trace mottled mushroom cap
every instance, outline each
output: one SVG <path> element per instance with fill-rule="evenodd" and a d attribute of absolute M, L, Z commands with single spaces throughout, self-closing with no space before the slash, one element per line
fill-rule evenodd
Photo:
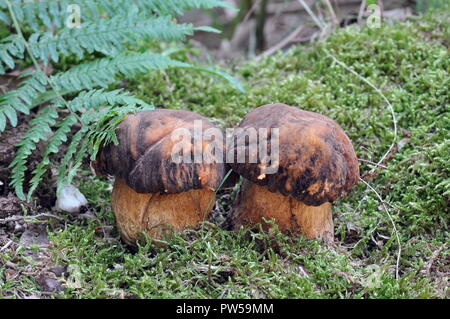
<path fill-rule="evenodd" d="M 180 193 L 195 189 L 215 189 L 220 183 L 224 174 L 224 165 L 221 160 L 217 161 L 214 156 L 210 156 L 208 162 L 200 161 L 195 162 L 194 157 L 190 163 L 185 161 L 181 162 L 173 161 L 172 153 L 177 143 L 184 150 L 193 150 L 194 146 L 203 151 L 207 147 L 212 147 L 212 143 L 206 139 L 194 141 L 195 132 L 201 132 L 201 137 L 207 129 L 215 128 L 213 124 L 200 115 L 187 111 L 177 110 L 157 109 L 130 114 L 117 126 L 116 133 L 119 143 L 115 146 L 112 142 L 101 149 L 95 161 L 90 164 L 98 176 L 113 175 L 125 181 L 127 185 L 139 193 Z M 178 129 L 186 129 L 193 137 L 182 141 L 182 137 L 171 134 Z M 216 149 L 223 153 L 223 140 L 220 138 L 214 141 Z M 201 124 L 201 130 L 194 130 L 194 123 Z M 219 154 L 214 152 L 208 152 L 207 154 Z"/>
<path fill-rule="evenodd" d="M 269 191 L 293 197 L 299 201 L 312 206 L 318 206 L 326 202 L 332 202 L 345 195 L 358 180 L 359 174 L 359 168 L 357 158 L 350 140 L 345 133 L 336 122 L 325 116 L 293 107 L 283 104 L 272 104 L 259 107 L 249 112 L 238 126 L 244 130 L 234 134 L 234 141 L 242 134 L 249 135 L 244 146 L 246 153 L 245 163 L 230 163 L 231 167 L 243 177 L 258 185 L 267 187 Z M 273 174 L 266 174 L 259 158 L 257 163 L 249 163 L 248 156 L 251 149 L 258 145 L 258 138 L 245 133 L 251 128 L 259 129 L 264 128 L 279 128 L 279 167 L 277 172 Z M 228 144 L 229 152 L 234 152 L 235 158 L 238 146 Z M 266 135 L 264 139 L 268 142 L 270 153 L 271 149 L 270 139 L 271 135 Z"/>

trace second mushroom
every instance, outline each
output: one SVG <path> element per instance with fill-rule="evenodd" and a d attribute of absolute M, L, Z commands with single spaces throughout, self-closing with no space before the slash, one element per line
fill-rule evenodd
<path fill-rule="evenodd" d="M 357 158 L 350 140 L 337 123 L 325 116 L 282 104 L 271 104 L 256 108 L 245 116 L 234 136 L 234 141 L 229 150 L 235 157 L 231 166 L 235 172 L 244 177 L 241 188 L 237 197 L 232 217 L 235 227 L 260 223 L 264 224 L 263 219 L 274 219 L 282 232 L 297 232 L 311 239 L 319 237 L 327 241 L 333 241 L 334 236 L 331 203 L 348 192 L 358 182 L 359 170 Z M 250 162 L 249 157 L 260 151 L 262 144 L 267 145 L 270 153 L 275 151 L 271 134 L 264 137 L 259 134 L 249 134 L 249 131 L 263 129 L 278 129 L 277 158 L 267 162 Z M 240 149 L 246 151 L 244 160 L 236 158 Z M 277 167 L 276 172 L 268 173 L 267 167 Z M 244 145 L 238 145 L 237 140 L 245 141 Z"/>

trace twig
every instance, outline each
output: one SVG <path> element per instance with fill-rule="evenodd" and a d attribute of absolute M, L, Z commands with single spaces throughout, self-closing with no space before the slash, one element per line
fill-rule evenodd
<path fill-rule="evenodd" d="M 4 224 L 9 222 L 22 220 L 29 219 L 36 219 L 42 217 L 47 217 L 57 219 L 57 220 L 62 221 L 63 219 L 59 217 L 52 214 L 45 213 L 41 213 L 41 214 L 26 216 L 14 216 L 2 219 L 0 219 L 0 224 Z"/>
<path fill-rule="evenodd" d="M 305 9 L 307 12 L 311 17 L 319 28 L 323 31 L 325 30 L 325 27 L 320 20 L 314 13 L 308 5 L 302 0 L 297 0 Z"/>
<path fill-rule="evenodd" d="M 248 10 L 244 18 L 241 23 L 242 24 L 248 21 L 248 20 L 253 13 L 260 4 L 262 0 L 259 0 L 255 2 L 250 9 L 251 10 Z"/>
<path fill-rule="evenodd" d="M 358 15 L 357 21 L 360 26 L 362 21 L 362 20 L 366 6 L 366 1 L 364 0 L 362 0 L 361 3 Z"/>
<path fill-rule="evenodd" d="M 302 276 L 306 278 L 310 278 L 310 277 L 306 271 L 305 271 L 303 267 L 299 265 L 298 267 Z"/>
<path fill-rule="evenodd" d="M 13 242 L 14 241 L 10 240 L 0 249 L 0 253 L 6 250 Z"/>
<path fill-rule="evenodd" d="M 393 141 L 386 153 L 383 155 L 376 165 L 379 166 L 385 159 L 390 153 L 395 146 L 397 138 L 397 122 L 395 113 L 392 105 L 386 97 L 379 88 L 378 88 L 368 80 L 355 71 L 344 63 L 339 60 L 334 56 L 325 50 L 326 55 L 332 59 L 339 65 L 356 76 L 376 91 L 384 100 L 388 106 L 390 110 L 392 117 L 394 129 L 394 134 Z M 369 172 L 371 173 L 375 171 L 375 167 Z"/>
<path fill-rule="evenodd" d="M 399 277 L 399 269 L 401 253 L 401 244 L 399 235 L 394 221 L 388 210 L 384 201 L 380 195 L 370 184 L 363 180 L 364 179 L 358 178 L 362 182 L 375 193 L 378 198 L 382 204 L 384 209 L 390 220 L 393 227 L 393 231 L 395 234 L 398 244 L 398 251 L 396 265 L 396 278 L 398 281 Z"/>
<path fill-rule="evenodd" d="M 358 161 L 364 162 L 375 166 L 378 167 L 382 168 L 383 169 L 387 169 L 388 167 L 379 163 L 371 162 L 373 161 L 358 158 Z"/>
<path fill-rule="evenodd" d="M 436 250 L 435 250 L 429 260 L 425 265 L 424 268 L 424 272 L 425 270 L 426 274 L 430 274 L 431 268 L 434 262 L 438 256 L 441 251 L 445 248 L 446 248 L 447 244 L 446 242 L 445 244 L 440 247 Z"/>
<path fill-rule="evenodd" d="M 333 22 L 336 26 L 338 24 L 338 20 L 336 16 L 335 12 L 332 5 L 331 4 L 329 0 L 323 0 L 323 3 L 324 1 L 332 17 Z"/>

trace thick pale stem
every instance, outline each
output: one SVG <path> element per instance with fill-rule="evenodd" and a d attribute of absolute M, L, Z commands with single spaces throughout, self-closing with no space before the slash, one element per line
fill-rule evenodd
<path fill-rule="evenodd" d="M 289 232 L 302 234 L 310 239 L 317 238 L 321 238 L 328 242 L 332 242 L 334 235 L 331 207 L 331 203 L 325 203 L 319 206 L 309 206 L 294 199 L 277 193 L 272 193 L 265 188 L 252 183 L 244 178 L 240 192 L 236 201 L 232 217 L 235 228 L 244 225 L 250 226 L 255 224 L 260 223 L 267 229 L 267 223 L 264 223 L 263 218 L 268 220 L 274 219 L 281 231 L 286 233 Z"/>
<path fill-rule="evenodd" d="M 112 197 L 112 205 L 116 218 L 117 225 L 124 241 L 129 244 L 134 245 L 144 232 L 154 239 L 165 240 L 174 232 L 180 232 L 187 228 L 194 228 L 202 221 L 206 220 L 214 204 L 214 191 L 209 189 L 193 190 L 187 192 L 176 194 L 145 194 L 137 193 L 132 189 L 122 180 L 116 179 L 113 190 Z"/>

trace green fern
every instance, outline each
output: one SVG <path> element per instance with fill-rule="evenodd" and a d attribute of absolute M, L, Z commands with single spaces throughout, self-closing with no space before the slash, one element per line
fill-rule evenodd
<path fill-rule="evenodd" d="M 81 130 L 71 143 L 62 164 L 59 169 L 63 176 L 73 172 L 81 163 L 82 157 L 78 158 L 85 154 L 84 143 L 91 146 L 94 159 L 101 144 L 113 141 L 117 143 L 115 132 L 115 127 L 123 118 L 125 114 L 145 109 L 153 109 L 153 107 L 121 90 L 108 91 L 100 90 L 93 90 L 81 93 L 76 98 L 69 102 L 68 108 L 72 113 L 67 116 L 56 125 L 57 129 L 53 133 L 51 126 L 55 124 L 58 114 L 56 110 L 65 108 L 63 102 L 57 102 L 46 108 L 35 119 L 30 122 L 31 128 L 25 135 L 20 143 L 16 158 L 11 164 L 12 172 L 12 183 L 20 199 L 29 199 L 41 181 L 50 163 L 50 155 L 58 152 L 61 145 L 67 141 L 67 137 L 73 125 L 80 121 L 82 126 L 91 130 Z M 47 139 L 47 143 L 42 153 L 42 159 L 33 172 L 27 197 L 23 194 L 23 183 L 27 159 L 36 148 L 37 143 Z M 70 182 L 71 178 L 67 177 L 59 182 L 59 187 Z M 80 139 L 84 140 L 80 146 Z M 68 166 L 72 167 L 66 172 Z M 72 160 L 73 154 L 77 154 Z"/>
<path fill-rule="evenodd" d="M 6 119 L 7 117 L 14 128 L 17 124 L 17 116 L 16 112 L 21 112 L 25 114 L 29 114 L 29 109 L 34 99 L 40 94 L 44 93 L 46 90 L 47 80 L 48 80 L 46 76 L 40 72 L 27 72 L 20 75 L 27 78 L 21 83 L 19 88 L 0 96 L 0 132 L 5 130 L 6 124 Z"/>
<path fill-rule="evenodd" d="M 70 132 L 71 128 L 77 122 L 77 118 L 74 114 L 70 114 L 57 124 L 57 129 L 51 137 L 46 146 L 42 154 L 43 159 L 37 166 L 33 172 L 33 176 L 30 182 L 30 188 L 28 192 L 27 199 L 28 201 L 31 197 L 31 196 L 41 181 L 47 169 L 50 164 L 50 155 L 55 154 L 59 151 L 59 147 L 65 142 L 67 141 L 67 136 Z M 20 180 L 17 180 L 15 185 L 19 186 L 22 190 L 23 186 L 20 181 Z M 18 165 L 13 167 L 13 173 L 15 167 L 21 167 Z"/>
<path fill-rule="evenodd" d="M 118 81 L 119 77 L 132 77 L 140 73 L 146 72 L 149 70 L 161 70 L 173 68 L 182 68 L 205 72 L 221 77 L 230 82 L 233 86 L 243 92 L 243 89 L 239 82 L 230 76 L 222 72 L 207 68 L 198 67 L 182 62 L 171 59 L 161 54 L 149 53 L 124 53 L 112 58 L 97 59 L 96 61 L 77 66 L 67 72 L 57 75 L 52 78 L 55 83 L 60 90 L 71 90 L 73 91 L 98 87 L 105 87 Z"/>
<path fill-rule="evenodd" d="M 120 90 L 110 91 L 96 90 L 86 92 L 82 92 L 78 97 L 71 101 L 71 109 L 77 112 L 84 110 L 81 116 L 80 120 L 84 128 L 90 127 L 90 130 L 82 129 L 75 134 L 61 163 L 58 171 L 58 175 L 64 178 L 59 179 L 57 187 L 58 191 L 65 185 L 71 183 L 72 179 L 82 160 L 88 146 L 91 153 L 91 159 L 95 159 L 98 151 L 101 145 L 112 142 L 118 143 L 115 131 L 116 126 L 121 122 L 126 114 L 135 112 L 141 110 L 147 110 L 155 108 L 139 99 L 134 98 L 127 93 Z M 34 182 L 38 184 L 40 180 Z"/>
<path fill-rule="evenodd" d="M 58 174 L 57 189 L 59 190 L 65 185 L 70 184 L 72 178 L 69 179 L 67 173 L 69 167 L 74 168 L 73 162 L 73 158 L 75 154 L 79 154 L 86 151 L 87 145 L 87 141 L 88 140 L 84 139 L 89 130 L 88 126 L 83 126 L 77 133 L 73 135 L 72 139 L 60 164 L 58 170 Z"/>
<path fill-rule="evenodd" d="M 53 155 L 59 152 L 63 144 L 67 144 L 67 150 L 59 165 L 57 185 L 58 190 L 72 180 L 86 155 L 94 159 L 101 145 L 118 142 L 115 132 L 116 127 L 126 114 L 153 107 L 124 91 L 107 89 L 124 78 L 131 78 L 140 73 L 171 68 L 182 68 L 205 72 L 223 78 L 236 88 L 243 91 L 241 84 L 228 74 L 209 68 L 205 68 L 174 60 L 163 54 L 147 52 L 138 53 L 135 48 L 138 41 L 180 41 L 197 30 L 217 32 L 213 27 L 195 27 L 189 24 L 178 24 L 172 19 L 186 10 L 195 8 L 230 7 L 226 2 L 214 0 L 114 0 L 51 0 L 43 1 L 5 0 L 0 3 L 0 22 L 16 29 L 16 33 L 0 40 L 0 75 L 17 66 L 17 60 L 23 60 L 28 52 L 38 70 L 22 74 L 23 79 L 18 88 L 0 96 L 0 132 L 5 130 L 7 122 L 14 127 L 18 122 L 17 112 L 29 114 L 32 109 L 49 101 L 47 106 L 41 108 L 29 123 L 30 128 L 19 143 L 15 159 L 11 163 L 11 183 L 20 199 L 29 200 L 50 167 Z M 62 57 L 76 56 L 81 62 L 65 71 L 48 76 L 43 73 L 39 64 L 58 63 Z M 69 14 L 66 10 L 69 4 L 78 4 L 82 14 L 81 28 L 69 28 L 64 24 Z M 41 160 L 32 172 L 28 188 L 24 183 L 29 157 L 42 142 Z M 94 52 L 100 57 L 88 62 L 82 61 L 88 54 L 91 58 Z M 32 31 L 25 39 L 21 29 L 25 26 Z M 76 125 L 81 127 L 69 141 L 68 137 Z M 29 189 L 26 197 L 24 189 Z"/>
<path fill-rule="evenodd" d="M 14 58 L 22 59 L 24 56 L 25 47 L 23 42 L 19 38 L 18 36 L 14 34 L 8 37 L 0 42 L 0 74 L 4 74 L 7 68 L 13 69 L 15 66 Z"/>
<path fill-rule="evenodd" d="M 13 11 L 19 22 L 29 27 L 34 31 L 38 31 L 42 25 L 49 29 L 54 27 L 59 28 L 63 27 L 65 22 L 69 15 L 67 9 L 69 5 L 79 5 L 81 17 L 84 21 L 97 21 L 105 12 L 109 17 L 129 12 L 130 8 L 135 8 L 142 12 L 155 13 L 159 15 L 174 17 L 181 14 L 187 10 L 196 9 L 210 9 L 216 7 L 221 7 L 231 9 L 236 9 L 226 2 L 217 0 L 10 0 L 13 5 Z M 0 21 L 7 25 L 12 25 L 12 19 L 5 12 L 8 7 L 6 2 L 2 1 L 0 4 Z"/>
<path fill-rule="evenodd" d="M 192 35 L 194 30 L 203 28 L 195 28 L 190 24 L 175 24 L 169 16 L 147 17 L 132 10 L 124 16 L 117 16 L 110 19 L 100 19 L 94 22 L 85 23 L 79 28 L 63 28 L 56 34 L 49 32 L 35 32 L 28 39 L 29 48 L 34 57 L 48 64 L 49 59 L 57 63 L 60 55 L 65 56 L 73 54 L 82 59 L 85 53 L 100 52 L 106 55 L 114 55 L 124 49 L 125 44 L 134 43 L 138 40 L 156 40 L 161 41 L 184 40 L 186 35 Z M 7 68 L 13 69 L 15 65 L 13 58 L 22 58 L 26 47 L 16 34 L 4 40 L 0 47 L 0 74 L 4 73 Z"/>
<path fill-rule="evenodd" d="M 112 58 L 99 59 L 92 62 L 79 65 L 74 67 L 68 71 L 49 77 L 50 81 L 62 95 L 79 91 L 85 89 L 91 89 L 97 87 L 101 87 L 105 88 L 114 83 L 118 82 L 121 76 L 131 78 L 136 75 L 151 70 L 161 70 L 173 68 L 181 68 L 204 72 L 220 77 L 226 80 L 236 88 L 243 92 L 244 90 L 240 83 L 227 74 L 213 69 L 194 66 L 189 64 L 171 59 L 161 54 L 147 53 L 125 53 Z M 19 89 L 10 92 L 0 97 L 0 131 L 5 130 L 6 120 L 7 116 L 12 126 L 17 125 L 17 119 L 16 110 L 28 114 L 30 108 L 34 105 L 33 101 L 38 97 L 39 93 L 45 92 L 45 87 L 47 79 L 42 73 L 35 72 L 25 81 Z M 40 101 L 45 102 L 47 98 Z M 50 94 L 49 97 L 55 97 Z"/>
<path fill-rule="evenodd" d="M 161 15 L 165 15 L 174 16 L 181 15 L 185 11 L 190 10 L 195 8 L 204 9 L 210 9 L 216 7 L 221 7 L 236 10 L 233 6 L 224 1 L 210 0 L 151 0 L 147 1 L 143 0 L 144 1 L 135 1 L 134 3 L 141 9 L 148 10 L 152 10 L 156 12 Z"/>
<path fill-rule="evenodd" d="M 18 148 L 16 155 L 9 167 L 12 168 L 11 179 L 11 186 L 13 186 L 18 197 L 23 200 L 25 199 L 23 184 L 25 177 L 26 166 L 28 158 L 36 148 L 39 141 L 47 140 L 48 136 L 53 133 L 51 127 L 56 124 L 56 119 L 58 118 L 58 114 L 54 105 L 52 105 L 44 108 L 39 111 L 34 119 L 32 119 L 29 123 L 31 127 L 24 135 L 21 141 L 17 144 Z"/>

